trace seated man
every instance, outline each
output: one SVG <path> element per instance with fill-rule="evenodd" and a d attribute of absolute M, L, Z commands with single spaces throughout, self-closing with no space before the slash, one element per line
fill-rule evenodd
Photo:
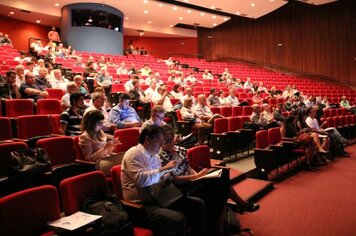
<path fill-rule="evenodd" d="M 0 99 L 14 99 L 19 98 L 21 97 L 18 86 L 17 87 L 16 80 L 16 72 L 11 70 L 6 72 L 6 78 L 4 82 L 0 82 Z"/>
<path fill-rule="evenodd" d="M 141 106 L 143 107 L 143 117 L 140 118 L 144 119 L 148 119 L 150 118 L 150 114 L 151 106 L 150 102 L 146 100 L 145 92 L 140 88 L 140 85 L 139 80 L 135 80 L 135 78 L 132 83 L 134 88 L 129 92 L 130 95 L 132 100 L 136 100 L 135 101 L 134 107 Z"/>
<path fill-rule="evenodd" d="M 46 68 L 41 68 L 40 67 L 38 76 L 35 76 L 35 84 L 43 90 L 48 89 L 46 88 L 50 88 L 52 87 L 50 83 L 47 79 L 46 77 L 48 72 Z"/>
<path fill-rule="evenodd" d="M 69 82 L 67 85 L 67 93 L 62 96 L 61 101 L 61 106 L 64 111 L 70 107 L 70 95 L 74 93 L 75 92 L 79 92 L 77 85 L 73 82 Z"/>
<path fill-rule="evenodd" d="M 207 105 L 210 106 L 221 106 L 222 104 L 220 103 L 219 96 L 219 90 L 214 88 L 213 87 L 210 91 L 210 95 L 207 99 Z"/>
<path fill-rule="evenodd" d="M 45 91 L 37 85 L 35 83 L 35 77 L 33 73 L 31 72 L 29 72 L 25 74 L 25 83 L 23 83 L 20 87 L 20 93 L 23 99 L 24 98 L 31 98 L 35 100 L 36 102 L 39 98 L 40 99 L 48 97 L 48 93 L 49 92 Z"/>
<path fill-rule="evenodd" d="M 162 127 L 168 124 L 163 120 L 163 119 L 165 115 L 165 111 L 163 107 L 159 105 L 155 105 L 152 109 L 150 119 L 144 122 L 141 127 L 140 130 L 141 131 L 145 128 L 149 126 L 153 126 L 153 125 L 161 127 Z"/>
<path fill-rule="evenodd" d="M 119 99 L 119 103 L 116 106 L 112 108 L 109 114 L 109 122 L 116 124 L 117 128 L 123 128 L 140 127 L 142 123 L 141 120 L 138 115 L 134 108 L 133 108 L 129 105 L 130 103 L 131 98 L 129 94 L 125 93 L 122 93 Z"/>
<path fill-rule="evenodd" d="M 101 129 L 105 132 L 111 132 L 111 133 L 117 128 L 116 125 L 109 122 L 109 114 L 104 107 L 105 102 L 106 98 L 105 93 L 95 92 L 92 94 L 92 102 L 89 106 L 85 111 L 83 115 L 83 118 L 89 111 L 96 110 L 100 110 L 104 116 L 103 124 Z"/>
<path fill-rule="evenodd" d="M 186 230 L 188 219 L 191 230 L 191 235 L 205 235 L 206 220 L 205 211 L 205 203 L 201 199 L 193 197 L 182 197 L 178 200 L 164 209 L 154 202 L 151 196 L 145 188 L 152 185 L 166 180 L 172 170 L 176 168 L 176 161 L 169 161 L 165 166 L 161 166 L 161 161 L 157 155 L 163 143 L 164 137 L 164 131 L 161 127 L 153 126 L 149 126 L 142 131 L 139 138 L 139 144 L 129 149 L 125 154 L 122 161 L 122 172 L 121 172 L 123 196 L 125 200 L 141 201 L 144 205 L 145 211 L 145 220 L 143 222 L 138 219 L 133 218 L 134 222 L 139 225 L 143 225 L 153 230 L 155 235 L 186 235 Z"/>
<path fill-rule="evenodd" d="M 177 127 L 177 120 L 178 120 L 176 112 L 173 110 L 173 106 L 171 102 L 169 96 L 168 98 L 169 94 L 167 91 L 165 86 L 164 85 L 160 85 L 157 90 L 157 93 L 152 96 L 152 102 L 156 105 L 161 105 L 164 109 L 166 112 L 165 116 L 171 118 L 172 122 L 172 126 L 175 130 Z"/>
<path fill-rule="evenodd" d="M 211 110 L 207 105 L 207 103 L 205 95 L 201 94 L 198 97 L 198 102 L 192 109 L 195 115 L 195 116 L 208 123 L 212 125 L 214 125 L 214 120 L 217 118 L 223 118 L 223 116 L 219 114 L 213 114 Z"/>
<path fill-rule="evenodd" d="M 74 136 L 82 134 L 81 129 L 81 122 L 83 118 L 84 99 L 84 95 L 78 92 L 76 92 L 70 95 L 70 107 L 60 115 L 60 133 L 64 135 L 70 136 Z"/>
<path fill-rule="evenodd" d="M 351 106 L 349 102 L 346 97 L 347 96 L 342 96 L 342 99 L 340 103 L 340 107 L 343 108 L 344 108 L 350 111 L 354 114 L 356 114 L 356 107 L 355 105 Z"/>

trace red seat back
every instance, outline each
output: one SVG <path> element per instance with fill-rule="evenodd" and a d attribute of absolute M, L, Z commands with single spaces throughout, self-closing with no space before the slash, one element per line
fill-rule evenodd
<path fill-rule="evenodd" d="M 36 146 L 42 148 L 46 150 L 51 161 L 52 166 L 63 164 L 65 164 L 74 163 L 76 158 L 76 151 L 75 151 L 73 138 L 66 136 L 61 136 L 59 137 L 44 138 L 39 140 L 38 139 Z"/>
<path fill-rule="evenodd" d="M 37 102 L 37 114 L 61 114 L 62 110 L 61 109 L 61 105 L 59 100 L 55 99 L 39 99 Z"/>
<path fill-rule="evenodd" d="M 243 116 L 247 116 L 251 115 L 253 111 L 251 106 L 243 106 L 242 109 L 242 114 Z"/>
<path fill-rule="evenodd" d="M 225 117 L 229 117 L 232 116 L 232 107 L 230 106 L 223 106 L 225 107 L 221 107 L 220 112 L 221 110 L 221 115 Z"/>
<path fill-rule="evenodd" d="M 228 119 L 226 118 L 216 118 L 214 121 L 214 133 L 222 133 L 227 132 L 229 131 L 228 124 Z"/>
<path fill-rule="evenodd" d="M 267 130 L 261 130 L 256 132 L 256 148 L 260 148 L 264 149 L 264 148 L 268 147 L 269 144 L 268 139 L 268 134 Z"/>
<path fill-rule="evenodd" d="M 204 168 L 209 168 L 211 167 L 210 160 L 210 150 L 208 146 L 206 145 L 200 145 L 188 149 L 187 152 L 187 157 L 190 167 L 196 171 L 199 171 Z"/>
<path fill-rule="evenodd" d="M 242 115 L 242 107 L 240 106 L 235 106 L 237 107 L 232 107 L 232 116 L 238 116 Z"/>
<path fill-rule="evenodd" d="M 126 151 L 130 148 L 138 144 L 138 138 L 140 134 L 140 132 L 138 128 L 126 128 L 124 129 L 117 129 L 114 133 L 114 138 L 119 138 L 121 145 L 117 145 L 115 148 L 114 152 L 122 152 Z"/>
<path fill-rule="evenodd" d="M 10 153 L 13 151 L 15 151 L 28 148 L 27 144 L 23 142 L 11 142 L 7 143 L 0 143 L 0 176 L 9 176 L 10 168 L 9 164 L 9 160 L 11 156 Z"/>
<path fill-rule="evenodd" d="M 60 215 L 58 193 L 55 187 L 48 185 L 37 187 L 24 190 L 8 195 L 0 199 L 0 235 L 41 235 L 48 231 L 48 227 L 47 222 L 59 219 Z"/>
<path fill-rule="evenodd" d="M 17 138 L 26 139 L 32 138 L 32 137 L 49 135 L 51 134 L 51 130 L 50 119 L 48 115 L 29 115 L 27 116 L 21 116 L 16 119 L 17 123 Z"/>
<path fill-rule="evenodd" d="M 119 199 L 123 199 L 123 194 L 121 184 L 121 165 L 117 165 L 113 167 L 112 166 L 111 173 L 114 191 L 116 195 Z"/>
<path fill-rule="evenodd" d="M 6 116 L 9 117 L 15 117 L 23 115 L 32 115 L 33 113 L 33 100 L 31 99 L 14 99 L 10 100 L 6 100 Z"/>
<path fill-rule="evenodd" d="M 268 141 L 269 145 L 274 145 L 280 142 L 281 140 L 281 138 L 280 127 L 274 127 L 276 128 L 272 128 L 268 129 Z"/>
<path fill-rule="evenodd" d="M 100 171 L 95 171 L 87 173 L 68 178 L 63 180 L 60 185 L 60 190 L 63 208 L 65 215 L 69 215 L 77 212 L 80 208 L 83 200 L 87 198 L 89 194 L 96 190 L 104 191 L 105 193 L 109 191 L 108 190 L 107 184 L 104 173 Z"/>
<path fill-rule="evenodd" d="M 228 118 L 228 127 L 229 131 L 234 131 L 238 130 L 242 128 L 241 120 L 240 118 L 236 116 L 233 116 Z"/>
<path fill-rule="evenodd" d="M 48 97 L 46 98 L 50 99 L 54 99 L 61 100 L 61 99 L 65 93 L 64 92 L 62 89 L 48 88 L 46 90 L 48 93 Z"/>
<path fill-rule="evenodd" d="M 8 140 L 12 139 L 12 133 L 11 122 L 9 118 L 7 117 L 0 117 L 0 140 Z"/>

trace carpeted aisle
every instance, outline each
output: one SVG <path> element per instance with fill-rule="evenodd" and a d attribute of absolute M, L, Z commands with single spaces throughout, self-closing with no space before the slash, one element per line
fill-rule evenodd
<path fill-rule="evenodd" d="M 300 171 L 298 174 L 291 176 L 279 183 L 274 184 L 276 189 L 259 201 L 261 209 L 254 213 L 246 213 L 240 217 L 242 227 L 251 227 L 255 236 L 295 236 L 347 236 L 356 235 L 356 144 L 345 149 L 350 153 L 351 158 L 337 158 L 335 162 L 330 163 L 326 166 L 315 172 Z"/>

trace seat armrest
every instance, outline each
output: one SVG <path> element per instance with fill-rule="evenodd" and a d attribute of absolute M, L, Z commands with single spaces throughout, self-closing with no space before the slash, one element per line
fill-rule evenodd
<path fill-rule="evenodd" d="M 141 204 L 136 202 L 125 200 L 120 200 L 121 202 L 124 206 L 125 207 L 127 207 L 139 209 L 143 209 L 145 207 Z"/>

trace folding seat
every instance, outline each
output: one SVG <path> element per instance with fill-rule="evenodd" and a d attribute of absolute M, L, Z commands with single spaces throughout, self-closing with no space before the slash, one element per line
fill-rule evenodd
<path fill-rule="evenodd" d="M 242 107 L 240 106 L 235 106 L 237 107 L 232 107 L 232 116 L 238 116 L 242 115 Z"/>
<path fill-rule="evenodd" d="M 94 171 L 92 172 L 86 173 L 68 178 L 61 182 L 60 187 L 61 198 L 65 215 L 70 215 L 80 210 L 82 202 L 86 199 L 88 195 L 94 191 L 103 191 L 104 193 L 108 193 L 108 187 L 103 172 L 99 171 Z M 134 227 L 134 232 L 136 236 L 154 236 L 150 230 L 136 227 Z"/>
<path fill-rule="evenodd" d="M 171 103 L 173 106 L 179 102 L 180 102 L 180 99 L 172 98 L 170 98 Z"/>
<path fill-rule="evenodd" d="M 232 116 L 232 107 L 230 106 L 224 106 L 220 108 L 221 114 L 221 115 L 225 117 L 229 117 Z"/>
<path fill-rule="evenodd" d="M 269 98 L 268 101 L 269 105 L 272 106 L 276 106 L 277 104 L 277 99 L 275 98 Z"/>
<path fill-rule="evenodd" d="M 0 133 L 0 142 L 1 144 L 1 140 L 11 140 L 12 138 L 12 130 L 10 118 L 6 117 L 0 117 L 0 128 L 1 126 Z"/>
<path fill-rule="evenodd" d="M 63 98 L 64 92 L 62 89 L 48 88 L 45 90 L 48 92 L 48 96 L 47 99 L 54 99 L 61 100 L 62 96 Z"/>
<path fill-rule="evenodd" d="M 253 109 L 252 111 L 252 106 L 243 106 L 242 109 L 242 116 L 248 116 L 252 115 Z"/>
<path fill-rule="evenodd" d="M 60 101 L 56 99 L 39 99 L 37 102 L 37 114 L 61 114 L 62 111 Z"/>
<path fill-rule="evenodd" d="M 330 109 L 324 109 L 324 116 L 325 118 L 330 117 L 331 112 Z"/>
<path fill-rule="evenodd" d="M 55 233 L 50 230 L 47 224 L 50 221 L 56 220 L 60 218 L 60 213 L 58 193 L 55 187 L 48 185 L 37 187 L 24 190 L 11 194 L 0 199 L 0 235 L 6 236 L 11 235 L 54 235 Z"/>
<path fill-rule="evenodd" d="M 341 116 L 335 116 L 333 117 L 332 117 L 334 121 L 334 125 L 335 125 L 334 127 L 338 130 L 340 134 L 346 138 L 347 138 L 347 131 L 348 127 L 344 127 L 341 120 Z"/>
<path fill-rule="evenodd" d="M 5 105 L 6 103 L 6 116 L 9 117 L 15 117 L 23 115 L 32 115 L 33 113 L 33 100 L 31 99 L 14 99 L 10 100 L 6 100 Z"/>
<path fill-rule="evenodd" d="M 124 84 L 112 84 L 112 93 L 121 93 L 119 92 L 123 93 L 126 92 L 125 89 Z"/>
<path fill-rule="evenodd" d="M 114 150 L 114 152 L 119 153 L 123 153 L 125 152 L 132 147 L 138 144 L 138 140 L 140 133 L 139 128 L 127 128 L 123 129 L 119 129 L 115 130 L 114 134 L 114 138 L 118 138 L 120 140 L 121 144 L 116 146 L 116 147 Z"/>
<path fill-rule="evenodd" d="M 50 117 L 51 126 L 51 130 L 53 135 L 60 134 L 60 114 L 51 114 Z"/>
<path fill-rule="evenodd" d="M 210 107 L 212 113 L 215 114 L 221 114 L 221 108 L 219 107 Z"/>
<path fill-rule="evenodd" d="M 344 108 L 338 108 L 337 111 L 337 115 L 340 116 L 345 116 L 347 112 L 348 111 Z"/>
<path fill-rule="evenodd" d="M 338 109 L 332 108 L 330 110 L 330 116 L 333 117 L 337 116 L 337 110 Z"/>

